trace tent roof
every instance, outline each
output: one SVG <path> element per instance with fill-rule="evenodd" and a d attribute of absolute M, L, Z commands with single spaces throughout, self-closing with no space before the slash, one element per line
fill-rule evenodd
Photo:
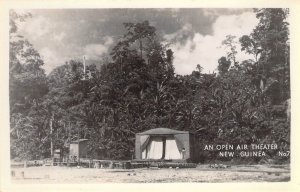
<path fill-rule="evenodd" d="M 152 129 L 139 133 L 136 134 L 145 135 L 164 135 L 179 134 L 187 134 L 190 132 L 186 131 L 180 131 L 172 129 L 166 128 L 154 128 L 156 129 Z"/>

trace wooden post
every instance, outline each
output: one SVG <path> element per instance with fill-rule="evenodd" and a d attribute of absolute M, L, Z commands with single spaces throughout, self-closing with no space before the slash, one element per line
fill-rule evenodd
<path fill-rule="evenodd" d="M 78 161 L 78 165 L 80 165 L 80 138 L 79 125 L 77 129 L 78 133 L 77 132 L 78 136 L 78 158 L 77 156 Z"/>
<path fill-rule="evenodd" d="M 142 47 L 143 49 L 142 44 L 142 39 L 140 37 L 140 48 L 141 60 L 142 58 Z"/>
<path fill-rule="evenodd" d="M 50 149 L 51 151 L 50 150 L 52 161 L 53 159 L 53 126 L 54 114 L 55 113 L 51 112 L 51 116 L 49 124 L 50 128 Z"/>

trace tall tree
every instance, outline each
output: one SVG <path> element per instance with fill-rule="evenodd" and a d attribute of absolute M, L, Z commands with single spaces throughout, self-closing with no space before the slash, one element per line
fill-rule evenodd
<path fill-rule="evenodd" d="M 222 46 L 224 46 L 227 51 L 227 58 L 229 61 L 230 59 L 234 66 L 236 66 L 238 64 L 236 60 L 237 49 L 237 45 L 236 36 L 231 35 L 227 35 L 225 40 L 222 41 Z"/>
<path fill-rule="evenodd" d="M 218 70 L 220 75 L 223 75 L 228 72 L 229 68 L 231 64 L 231 61 L 226 59 L 226 57 L 221 57 L 218 61 L 219 65 L 218 63 Z"/>
<path fill-rule="evenodd" d="M 11 131 L 11 153 L 12 157 L 19 156 L 29 158 L 30 154 L 29 149 L 36 144 L 36 140 L 31 138 L 41 138 L 36 136 L 41 134 L 42 130 L 37 126 L 39 125 L 33 123 L 33 118 L 30 117 L 31 109 L 39 105 L 41 101 L 42 96 L 46 94 L 48 90 L 46 76 L 43 69 L 41 68 L 44 63 L 39 54 L 29 42 L 22 36 L 18 34 L 18 22 L 23 22 L 32 15 L 28 14 L 21 15 L 12 10 L 10 13 L 10 26 L 9 49 L 9 82 L 10 104 L 10 111 L 11 119 L 10 117 Z M 37 153 L 32 153 L 33 155 Z"/>
<path fill-rule="evenodd" d="M 257 60 L 255 69 L 257 77 L 260 79 L 258 87 L 270 97 L 273 104 L 277 104 L 289 98 L 290 96 L 290 79 L 289 72 L 290 68 L 289 59 L 289 34 L 287 18 L 289 13 L 287 9 L 281 9 L 278 8 L 274 9 L 255 9 L 256 15 L 259 20 L 258 24 L 250 35 L 241 37 L 240 41 L 242 48 L 246 53 L 253 54 Z"/>

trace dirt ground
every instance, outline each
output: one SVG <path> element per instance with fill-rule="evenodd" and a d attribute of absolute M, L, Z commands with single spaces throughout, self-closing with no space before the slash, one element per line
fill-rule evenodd
<path fill-rule="evenodd" d="M 254 165 L 234 166 L 224 169 L 209 168 L 209 165 L 200 165 L 196 168 L 184 169 L 172 169 L 164 168 L 166 169 L 151 168 L 129 169 L 98 169 L 86 168 L 49 166 L 47 167 L 11 168 L 15 175 L 12 178 L 12 182 L 17 184 L 26 183 L 57 183 L 65 184 L 68 183 L 161 183 L 184 182 L 252 182 L 269 181 L 271 182 L 290 181 L 290 170 L 289 165 L 277 166 L 279 165 Z"/>

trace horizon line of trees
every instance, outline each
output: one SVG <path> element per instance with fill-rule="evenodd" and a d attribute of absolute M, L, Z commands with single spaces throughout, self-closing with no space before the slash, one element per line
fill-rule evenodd
<path fill-rule="evenodd" d="M 290 122 L 288 108 L 288 102 L 290 98 L 290 69 L 288 17 L 288 9 L 275 9 L 254 9 L 259 22 L 251 34 L 238 37 L 228 35 L 222 44 L 227 50 L 226 54 L 218 60 L 218 73 L 208 74 L 202 73 L 202 67 L 198 64 L 190 75 L 179 75 L 174 72 L 173 60 L 176 53 L 163 44 L 154 27 L 147 21 L 139 23 L 123 23 L 126 31 L 122 38 L 111 51 L 111 60 L 104 61 L 99 69 L 94 65 L 86 66 L 88 73 L 83 74 L 83 62 L 75 60 L 71 60 L 56 68 L 47 76 L 42 68 L 44 63 L 39 54 L 27 40 L 18 34 L 17 22 L 23 22 L 31 14 L 19 15 L 11 10 L 10 17 L 10 59 L 9 63 L 10 113 L 10 125 L 11 159 L 38 159 L 50 157 L 54 149 L 61 148 L 67 152 L 71 140 L 81 138 L 89 139 L 88 144 L 90 157 L 105 159 L 130 159 L 133 154 L 135 134 L 151 128 L 164 127 L 194 132 L 198 135 L 201 147 L 206 144 L 231 144 L 276 143 L 280 150 L 290 150 Z M 280 162 L 289 161 L 289 157 L 279 157 L 276 151 L 266 151 L 267 157 L 261 158 L 251 157 L 248 161 L 258 162 L 264 159 L 272 159 Z M 202 152 L 202 162 L 221 160 L 216 153 Z M 240 51 L 253 55 L 255 60 L 236 61 L 235 56 Z M 237 44 L 241 45 L 242 49 L 237 50 Z"/>

